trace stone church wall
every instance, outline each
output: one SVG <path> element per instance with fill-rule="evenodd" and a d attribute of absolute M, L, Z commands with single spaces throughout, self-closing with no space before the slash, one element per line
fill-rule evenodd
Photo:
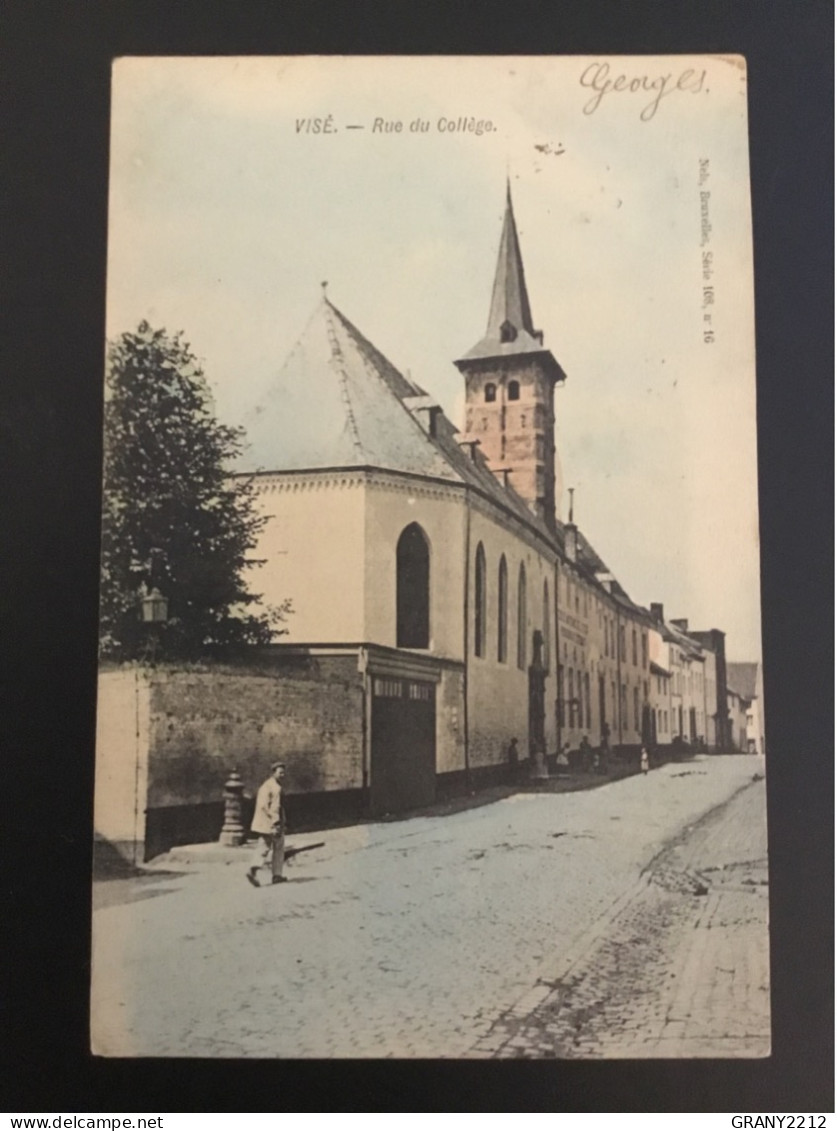
<path fill-rule="evenodd" d="M 522 539 L 480 511 L 472 512 L 471 534 L 470 591 L 468 690 L 469 760 L 472 769 L 506 766 L 508 746 L 511 739 L 516 737 L 520 760 L 528 759 L 528 668 L 532 660 L 532 638 L 535 630 L 543 631 L 548 672 L 545 687 L 545 731 L 547 754 L 556 753 L 555 705 L 554 570 L 550 561 Z M 476 552 L 481 543 L 486 563 L 486 614 L 485 655 L 475 656 L 474 605 Z M 499 586 L 500 556 L 505 556 L 508 580 L 506 660 L 498 659 Z M 525 660 L 522 670 L 518 665 L 518 582 L 521 563 L 525 567 L 526 583 Z M 549 630 L 544 633 L 544 581 L 548 588 L 547 617 Z"/>
<path fill-rule="evenodd" d="M 278 605 L 288 597 L 293 601 L 293 612 L 286 622 L 283 643 L 330 644 L 337 642 L 359 643 L 365 639 L 364 618 L 364 577 L 365 481 L 363 472 L 349 471 L 289 475 L 273 474 L 259 477 L 258 507 L 268 519 L 253 555 L 261 564 L 252 567 L 249 583 L 253 593 L 260 594 L 264 606 Z"/>
<path fill-rule="evenodd" d="M 431 654 L 461 661 L 463 648 L 464 555 L 464 532 L 466 516 L 462 493 L 445 485 L 375 473 L 370 479 L 367 490 L 364 592 L 365 596 L 364 641 L 390 647 L 397 646 L 396 615 L 396 547 L 403 530 L 413 522 L 419 525 L 428 541 L 430 553 L 430 648 Z"/>
<path fill-rule="evenodd" d="M 464 702 L 464 673 L 460 670 L 442 669 L 441 679 L 436 692 L 437 720 L 436 731 L 436 775 L 463 774 L 465 767 Z"/>

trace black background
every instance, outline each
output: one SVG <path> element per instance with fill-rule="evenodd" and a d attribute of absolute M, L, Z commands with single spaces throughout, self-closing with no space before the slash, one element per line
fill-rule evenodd
<path fill-rule="evenodd" d="M 818 0 L 678 3 L 629 0 L 497 5 L 257 3 L 118 2 L 28 3 L 3 5 L 0 68 L 3 90 L 3 289 L 2 444 L 3 794 L 7 833 L 4 932 L 11 940 L 5 1038 L 8 1110 L 69 1112 L 274 1110 L 365 1111 L 833 1111 L 833 669 L 832 665 L 833 437 L 833 124 L 832 5 Z M 741 52 L 748 60 L 757 322 L 759 461 L 769 790 L 774 1054 L 766 1061 L 436 1063 L 95 1060 L 88 1053 L 89 906 L 96 664 L 96 619 L 110 62 L 120 54 L 464 53 L 607 54 Z"/>

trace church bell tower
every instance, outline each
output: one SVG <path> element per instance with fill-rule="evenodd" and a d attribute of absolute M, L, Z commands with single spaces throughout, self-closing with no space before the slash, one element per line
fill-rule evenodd
<path fill-rule="evenodd" d="M 556 473 L 554 387 L 567 378 L 551 352 L 543 346 L 543 332 L 534 329 L 511 199 L 510 186 L 507 181 L 506 207 L 487 328 L 483 338 L 463 357 L 454 362 L 466 380 L 466 433 L 479 444 L 493 474 L 511 486 L 551 528 L 555 529 L 556 511 L 555 477 Z"/>

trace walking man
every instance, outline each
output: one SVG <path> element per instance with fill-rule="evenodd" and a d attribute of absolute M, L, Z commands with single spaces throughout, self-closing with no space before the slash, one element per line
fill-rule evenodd
<path fill-rule="evenodd" d="M 270 860 L 273 884 L 285 882 L 286 878 L 282 875 L 284 860 L 285 819 L 282 782 L 284 777 L 285 767 L 283 762 L 275 762 L 271 768 L 271 774 L 260 787 L 257 795 L 251 829 L 259 838 L 253 862 L 247 872 L 247 880 L 255 887 L 259 887 L 258 872 Z"/>
<path fill-rule="evenodd" d="M 641 746 L 640 768 L 643 775 L 647 775 L 649 768 L 649 757 L 645 746 Z"/>

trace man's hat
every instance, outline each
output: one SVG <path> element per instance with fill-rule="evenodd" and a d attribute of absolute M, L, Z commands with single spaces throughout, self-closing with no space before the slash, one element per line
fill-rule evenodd
<path fill-rule="evenodd" d="M 285 764 L 284 761 L 279 760 L 271 763 L 271 770 L 272 772 L 279 768 L 285 768 Z"/>

